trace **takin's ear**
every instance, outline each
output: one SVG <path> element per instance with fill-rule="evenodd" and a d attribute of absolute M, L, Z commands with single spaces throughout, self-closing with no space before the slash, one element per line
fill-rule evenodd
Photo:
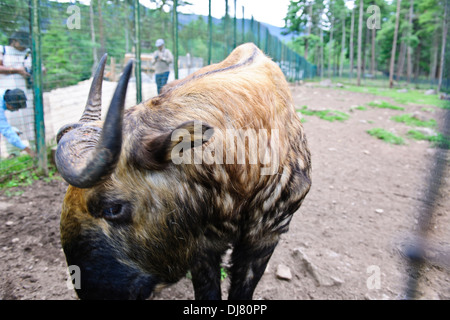
<path fill-rule="evenodd" d="M 195 147 L 200 146 L 206 142 L 212 137 L 214 130 L 210 125 L 197 121 L 189 121 L 180 125 L 171 131 L 157 135 L 153 134 L 144 135 L 141 141 L 138 154 L 136 154 L 137 158 L 136 165 L 149 170 L 157 170 L 165 168 L 172 159 L 176 164 L 178 159 L 173 159 L 173 155 L 176 154 L 176 158 L 184 153 L 182 152 Z"/>

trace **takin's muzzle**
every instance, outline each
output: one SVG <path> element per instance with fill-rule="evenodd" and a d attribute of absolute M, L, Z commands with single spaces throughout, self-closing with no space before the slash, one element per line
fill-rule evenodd
<path fill-rule="evenodd" d="M 159 281 L 153 276 L 143 272 L 138 268 L 123 262 L 117 256 L 117 250 L 109 243 L 104 234 L 93 232 L 85 232 L 76 239 L 71 239 L 72 241 L 63 245 L 68 265 L 75 265 L 79 267 L 81 271 L 79 285 L 74 287 L 80 299 L 98 300 L 107 299 L 127 300 L 146 299 L 150 296 Z"/>

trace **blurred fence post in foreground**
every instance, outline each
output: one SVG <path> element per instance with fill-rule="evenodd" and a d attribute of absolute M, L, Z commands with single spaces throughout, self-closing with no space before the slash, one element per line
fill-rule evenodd
<path fill-rule="evenodd" d="M 430 172 L 426 180 L 427 188 L 424 200 L 419 208 L 418 229 L 413 239 L 406 249 L 404 253 L 409 264 L 409 270 L 404 296 L 407 300 L 419 298 L 418 290 L 423 270 L 428 260 L 434 260 L 439 262 L 447 267 L 450 267 L 450 252 L 446 251 L 433 250 L 433 246 L 429 242 L 429 237 L 432 231 L 432 223 L 442 190 L 445 184 L 446 172 L 448 164 L 448 153 L 450 141 L 450 101 L 446 106 L 443 124 L 441 130 L 443 138 L 439 143 L 435 154 L 430 164 Z"/>
<path fill-rule="evenodd" d="M 32 53 L 33 86 L 34 98 L 35 120 L 36 142 L 38 168 L 41 174 L 48 175 L 47 157 L 46 152 L 45 135 L 44 114 L 42 82 L 42 63 L 41 46 L 40 23 L 40 14 L 39 10 L 40 4 L 40 0 L 32 0 L 31 13 L 31 17 Z"/>
<path fill-rule="evenodd" d="M 208 65 L 210 65 L 212 60 L 212 46 L 213 32 L 212 28 L 213 28 L 212 22 L 211 7 L 211 0 L 209 0 L 209 5 L 208 24 Z"/>
<path fill-rule="evenodd" d="M 142 103 L 142 86 L 141 63 L 141 42 L 140 23 L 141 25 L 140 18 L 140 9 L 139 0 L 134 0 L 134 5 L 135 39 L 135 68 L 136 90 L 136 104 Z"/>
<path fill-rule="evenodd" d="M 178 68 L 178 17 L 177 12 L 178 0 L 174 0 L 173 5 L 173 30 L 174 40 L 173 49 L 174 63 L 173 61 L 174 67 L 174 75 L 176 80 L 179 79 Z"/>

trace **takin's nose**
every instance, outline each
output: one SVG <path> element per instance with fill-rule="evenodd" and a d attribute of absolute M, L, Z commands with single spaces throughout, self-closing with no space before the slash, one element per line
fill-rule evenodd
<path fill-rule="evenodd" d="M 78 266 L 73 270 L 78 270 L 79 274 L 73 274 L 71 275 L 77 295 L 80 299 L 103 300 L 124 300 L 145 299 L 149 298 L 158 282 L 155 276 L 144 273 L 131 264 L 126 264 L 120 261 L 117 256 L 117 250 L 115 250 L 105 241 L 91 239 L 89 241 L 85 240 L 73 241 L 66 243 L 63 248 L 65 253 L 67 262 L 69 266 Z"/>

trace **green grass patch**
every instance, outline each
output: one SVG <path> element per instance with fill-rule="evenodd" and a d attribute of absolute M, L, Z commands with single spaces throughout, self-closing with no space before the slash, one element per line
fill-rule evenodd
<path fill-rule="evenodd" d="M 404 123 L 410 126 L 422 127 L 426 127 L 433 128 L 437 126 L 436 120 L 432 119 L 425 121 L 418 119 L 412 115 L 410 114 L 402 114 L 404 115 L 399 115 L 391 117 L 391 120 L 402 123 Z"/>
<path fill-rule="evenodd" d="M 450 137 L 446 137 L 440 133 L 436 135 L 428 135 L 416 130 L 410 130 L 407 132 L 407 136 L 412 139 L 419 140 L 423 140 L 432 142 L 434 147 L 438 147 L 446 149 L 450 149 Z"/>
<path fill-rule="evenodd" d="M 405 104 L 420 104 L 436 106 L 442 108 L 449 108 L 450 106 L 446 104 L 445 100 L 440 100 L 438 95 L 425 95 L 423 90 L 414 90 L 410 89 L 406 92 L 397 92 L 398 88 L 391 89 L 384 87 L 362 86 L 358 86 L 349 84 L 345 84 L 343 88 L 339 89 L 344 90 L 355 92 L 369 93 L 374 95 L 392 98 L 396 103 Z"/>
<path fill-rule="evenodd" d="M 25 155 L 19 155 L 21 156 L 5 159 L 1 159 L 0 162 L 0 176 L 2 176 L 11 172 L 18 171 L 33 167 L 34 163 L 32 157 L 27 154 Z"/>
<path fill-rule="evenodd" d="M 349 115 L 343 112 L 335 110 L 323 110 L 319 111 L 315 110 L 310 110 L 306 107 L 308 106 L 304 106 L 300 109 L 295 110 L 305 115 L 312 116 L 317 116 L 321 119 L 326 120 L 332 122 L 336 120 L 337 121 L 344 121 L 349 119 L 350 117 Z"/>
<path fill-rule="evenodd" d="M 367 107 L 363 106 L 359 106 L 354 109 L 358 110 L 365 111 L 367 110 Z"/>
<path fill-rule="evenodd" d="M 222 266 L 221 268 L 221 281 L 224 281 L 227 277 L 228 275 L 226 269 L 225 270 Z"/>
<path fill-rule="evenodd" d="M 26 185 L 30 185 L 32 181 L 39 178 L 33 173 L 34 167 L 34 162 L 30 155 L 21 155 L 20 156 L 8 159 L 2 159 L 0 162 L 0 188 L 8 188 Z"/>
<path fill-rule="evenodd" d="M 220 277 L 221 281 L 224 281 L 228 276 L 227 270 L 225 268 L 221 267 L 220 270 Z M 190 280 L 192 280 L 192 276 L 191 271 L 188 271 L 186 274 L 186 278 Z"/>
<path fill-rule="evenodd" d="M 407 132 L 407 136 L 410 138 L 417 140 L 433 141 L 437 141 L 438 136 L 436 135 L 427 135 L 419 131 L 415 130 L 410 130 Z"/>
<path fill-rule="evenodd" d="M 42 179 L 47 182 L 48 182 L 54 179 L 60 179 L 60 177 L 55 175 L 57 171 L 56 167 L 49 164 L 48 169 L 48 177 L 40 177 L 38 170 L 31 156 L 27 155 L 20 155 L 16 157 L 8 159 L 0 159 L 0 189 L 29 186 L 36 180 Z M 15 192 L 10 191 L 5 193 L 7 195 L 15 195 Z"/>
<path fill-rule="evenodd" d="M 404 139 L 384 129 L 380 128 L 374 128 L 367 131 L 368 134 L 389 143 L 393 144 L 400 145 L 404 144 Z"/>
<path fill-rule="evenodd" d="M 385 109 L 400 110 L 404 110 L 404 108 L 402 107 L 397 106 L 393 105 L 386 101 L 374 102 L 376 101 L 368 103 L 369 106 L 377 108 Z"/>

